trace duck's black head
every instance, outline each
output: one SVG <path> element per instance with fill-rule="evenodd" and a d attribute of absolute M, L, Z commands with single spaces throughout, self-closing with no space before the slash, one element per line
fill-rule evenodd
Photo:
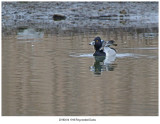
<path fill-rule="evenodd" d="M 102 45 L 101 38 L 100 37 L 96 37 L 89 45 L 93 45 L 95 50 L 95 54 L 94 52 L 93 56 L 105 56 L 106 55 L 104 51 L 99 49 L 103 46 Z"/>
<path fill-rule="evenodd" d="M 95 42 L 94 47 L 96 51 L 100 51 L 99 50 L 102 46 L 101 38 L 100 37 L 96 37 L 94 40 Z"/>

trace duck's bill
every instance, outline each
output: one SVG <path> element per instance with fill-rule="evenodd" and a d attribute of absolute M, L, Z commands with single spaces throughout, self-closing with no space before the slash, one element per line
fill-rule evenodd
<path fill-rule="evenodd" d="M 88 44 L 90 45 L 95 45 L 95 41 L 93 41 Z"/>

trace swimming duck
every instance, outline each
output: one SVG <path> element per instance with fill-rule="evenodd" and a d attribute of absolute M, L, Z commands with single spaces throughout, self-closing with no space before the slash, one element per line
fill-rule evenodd
<path fill-rule="evenodd" d="M 96 37 L 93 41 L 89 43 L 89 45 L 93 45 L 95 50 L 95 54 L 94 52 L 93 56 L 116 56 L 116 50 L 115 49 L 110 47 L 111 45 L 116 46 L 118 45 L 113 42 L 116 42 L 112 40 L 108 41 L 101 40 L 101 38 L 100 37 Z"/>

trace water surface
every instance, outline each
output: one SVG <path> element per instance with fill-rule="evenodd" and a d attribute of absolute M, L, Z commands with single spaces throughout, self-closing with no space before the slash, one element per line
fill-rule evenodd
<path fill-rule="evenodd" d="M 64 116 L 113 116 L 117 115 L 124 116 L 153 116 L 158 115 L 158 33 L 157 29 L 151 29 L 147 28 L 141 29 L 134 28 L 120 29 L 122 28 L 115 29 L 111 28 L 99 30 L 70 31 L 64 31 L 58 30 L 54 31 L 40 30 L 29 27 L 24 29 L 18 30 L 14 33 L 8 34 L 7 32 L 3 32 L 2 37 L 2 115 L 9 115 L 13 116 L 22 115 L 41 115 Z M 118 45 L 115 49 L 117 50 L 117 55 L 115 61 L 103 63 L 106 58 L 97 59 L 92 56 L 94 51 L 93 47 L 88 45 L 94 38 L 96 36 L 100 36 L 105 40 L 114 39 Z"/>

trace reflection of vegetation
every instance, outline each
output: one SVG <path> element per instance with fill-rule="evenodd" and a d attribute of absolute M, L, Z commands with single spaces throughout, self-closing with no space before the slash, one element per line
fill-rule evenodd
<path fill-rule="evenodd" d="M 34 25 L 28 25 L 30 26 L 24 25 L 26 26 L 18 26 L 17 28 L 15 27 L 14 29 L 10 27 L 6 27 L 4 28 L 3 26 L 2 31 L 2 32 L 4 35 L 8 35 L 15 34 L 15 32 L 22 32 L 27 29 L 29 28 L 33 28 L 38 32 L 43 32 L 47 33 L 46 32 L 50 34 L 51 32 L 51 34 L 55 34 L 59 33 L 59 35 L 64 36 L 76 35 L 76 36 L 84 32 L 87 32 L 92 35 L 92 32 L 95 32 L 95 29 L 83 28 L 72 28 L 67 30 L 63 30 L 61 25 L 56 26 L 58 27 L 52 27 L 54 28 L 47 27 L 48 25 L 44 28 L 39 28 Z M 125 38 L 125 36 L 126 34 L 130 36 L 133 36 L 141 34 L 142 35 L 143 38 L 145 36 L 143 35 L 142 34 L 147 33 L 155 33 L 151 35 L 157 36 L 158 34 L 158 29 L 157 27 L 151 28 L 146 28 L 130 27 L 121 27 L 119 28 L 110 28 L 104 29 L 106 28 L 100 28 L 101 33 L 102 32 L 107 32 L 105 33 L 109 36 L 113 34 L 116 36 L 120 36 Z M 127 19 L 126 22 L 122 22 L 124 20 L 121 20 L 121 24 L 122 23 L 127 23 L 127 24 L 129 23 Z M 94 34 L 97 35 L 97 34 L 98 33 Z M 146 38 L 146 34 L 145 35 Z M 149 36 L 151 36 L 150 34 Z M 118 38 L 117 40 L 119 40 Z"/>
<path fill-rule="evenodd" d="M 128 28 L 127 32 L 128 32 L 132 35 L 134 35 L 136 33 L 137 34 L 141 34 L 139 35 L 144 34 L 148 34 L 149 36 L 149 34 L 153 35 L 154 33 L 154 37 L 158 32 L 158 28 L 154 27 L 156 28 Z M 145 37 L 144 35 L 143 37 Z"/>
<path fill-rule="evenodd" d="M 18 27 L 17 30 L 19 32 L 24 32 L 22 31 L 26 30 L 30 28 L 26 26 L 20 26 L 22 27 Z M 43 32 L 45 30 L 41 28 L 36 28 L 38 29 L 33 29 L 37 32 Z"/>
<path fill-rule="evenodd" d="M 32 28 L 20 27 L 19 29 L 18 27 L 17 38 L 17 39 L 21 40 L 25 40 L 28 39 L 26 40 L 31 39 L 33 40 L 33 38 L 35 42 L 37 38 L 38 39 L 39 39 L 43 38 L 44 32 L 43 33 L 42 29 L 36 29 Z"/>

